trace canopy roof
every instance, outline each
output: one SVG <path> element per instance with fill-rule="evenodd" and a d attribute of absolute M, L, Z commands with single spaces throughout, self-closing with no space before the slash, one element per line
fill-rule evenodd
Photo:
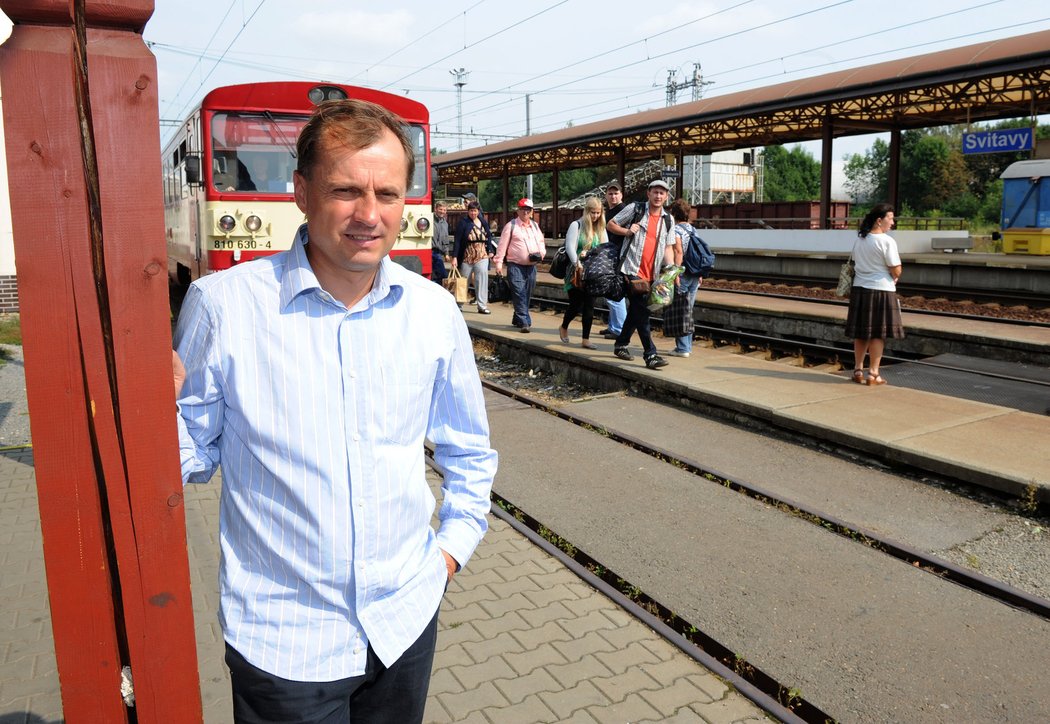
<path fill-rule="evenodd" d="M 1044 31 L 855 68 L 709 98 L 433 157 L 443 183 L 467 183 L 482 179 L 619 163 L 652 159 L 668 153 L 704 154 L 719 150 L 781 144 L 822 138 L 826 124 L 833 137 L 1050 113 L 1050 31 Z"/>

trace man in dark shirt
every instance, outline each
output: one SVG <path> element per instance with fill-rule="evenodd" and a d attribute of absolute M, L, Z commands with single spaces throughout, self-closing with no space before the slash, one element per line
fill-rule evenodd
<path fill-rule="evenodd" d="M 609 322 L 608 326 L 599 333 L 606 339 L 616 339 L 620 334 L 626 315 L 626 300 L 616 301 L 606 300 L 606 306 L 608 310 Z M 610 220 L 624 208 L 622 189 L 619 180 L 613 180 L 605 187 L 606 219 Z M 612 232 L 607 232 L 610 243 L 614 244 L 619 248 L 622 243 L 623 236 Z"/>
<path fill-rule="evenodd" d="M 447 205 L 441 202 L 436 202 L 434 209 L 434 224 L 432 242 L 432 265 L 431 280 L 439 284 L 448 276 L 444 261 L 449 257 L 452 242 L 449 232 L 447 216 Z"/>

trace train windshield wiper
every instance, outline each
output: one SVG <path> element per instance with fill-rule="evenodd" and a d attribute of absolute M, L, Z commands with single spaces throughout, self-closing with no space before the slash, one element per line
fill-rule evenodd
<path fill-rule="evenodd" d="M 286 135 L 284 134 L 272 113 L 268 110 L 261 111 L 265 117 L 271 124 L 282 142 L 287 149 L 293 159 L 297 159 L 297 152 L 294 144 L 290 142 Z"/>

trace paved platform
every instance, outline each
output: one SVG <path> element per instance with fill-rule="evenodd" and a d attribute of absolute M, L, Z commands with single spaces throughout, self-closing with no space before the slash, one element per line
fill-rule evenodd
<path fill-rule="evenodd" d="M 617 376 L 631 384 L 652 386 L 667 395 L 753 417 L 799 433 L 897 463 L 1020 496 L 1033 493 L 1050 502 L 1050 469 L 1044 453 L 1050 434 L 1050 417 L 898 386 L 866 387 L 849 382 L 848 373 L 801 367 L 700 347 L 688 358 L 666 357 L 671 364 L 655 372 L 645 368 L 636 335 L 632 341 L 633 361 L 622 361 L 612 356 L 613 342 L 597 335 L 603 325 L 596 320 L 591 339 L 598 350 L 581 349 L 579 320 L 570 325 L 570 344 L 559 342 L 560 313 L 533 311 L 532 333 L 522 334 L 510 324 L 512 307 L 502 303 L 490 305 L 492 315 L 482 317 L 470 306 L 463 313 L 472 332 L 520 348 L 525 355 L 535 345 L 575 370 Z M 658 349 L 666 354 L 675 344 L 657 333 L 654 337 Z M 905 314 L 905 326 L 920 323 Z M 788 300 L 774 300 L 778 305 L 795 304 Z"/>
<path fill-rule="evenodd" d="M 466 569 L 453 580 L 442 606 L 436 660 L 424 721 L 504 724 L 510 722 L 768 722 L 760 710 L 725 683 L 631 617 L 505 523 L 493 517 L 490 531 Z M 58 724 L 63 716 L 54 656 L 31 449 L 25 448 L 0 454 L 0 622 L 0 721 L 4 724 Z M 228 675 L 222 663 L 222 642 L 216 619 L 219 481 L 186 488 L 187 528 L 204 717 L 206 724 L 232 723 Z"/>

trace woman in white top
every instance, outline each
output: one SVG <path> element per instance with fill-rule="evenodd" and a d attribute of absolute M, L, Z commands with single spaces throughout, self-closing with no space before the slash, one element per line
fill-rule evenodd
<path fill-rule="evenodd" d="M 882 203 L 873 207 L 860 223 L 853 254 L 855 273 L 849 304 L 845 328 L 846 335 L 854 339 L 855 365 L 851 379 L 858 384 L 881 385 L 886 383 L 879 370 L 887 338 L 904 338 L 899 302 L 896 293 L 896 283 L 900 276 L 902 267 L 896 243 L 888 234 L 894 223 L 894 212 L 892 206 Z M 864 361 L 866 355 L 870 356 L 870 368 L 865 375 Z"/>

